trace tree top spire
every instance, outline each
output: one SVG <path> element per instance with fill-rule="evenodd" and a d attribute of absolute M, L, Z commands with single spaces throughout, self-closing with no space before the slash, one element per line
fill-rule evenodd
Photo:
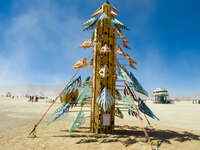
<path fill-rule="evenodd" d="M 105 0 L 105 2 L 109 4 L 109 0 Z"/>

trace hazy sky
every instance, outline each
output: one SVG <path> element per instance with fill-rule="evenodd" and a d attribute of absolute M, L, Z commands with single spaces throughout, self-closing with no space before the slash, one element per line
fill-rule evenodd
<path fill-rule="evenodd" d="M 91 31 L 87 31 L 83 32 L 81 24 L 90 18 L 92 13 L 103 3 L 103 0 L 0 0 L 0 85 L 13 84 L 63 84 L 72 76 L 73 72 L 71 69 L 74 63 L 82 57 L 89 55 L 92 49 L 82 49 L 78 48 L 83 41 L 90 38 Z M 117 18 L 132 30 L 123 32 L 131 42 L 132 50 L 128 53 L 135 58 L 138 63 L 137 67 L 137 71 L 132 70 L 138 79 L 145 88 L 150 91 L 158 87 L 163 87 L 169 90 L 170 94 L 180 96 L 180 95 L 187 96 L 195 95 L 200 93 L 200 8 L 200 1 L 196 0 L 191 1 L 187 0 L 112 0 L 111 3 L 121 11 Z"/>

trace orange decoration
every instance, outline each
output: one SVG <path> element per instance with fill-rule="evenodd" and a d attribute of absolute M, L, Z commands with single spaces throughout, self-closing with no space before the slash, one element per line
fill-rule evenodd
<path fill-rule="evenodd" d="M 132 48 L 128 47 L 128 45 L 124 43 L 122 44 L 120 45 L 123 45 L 125 48 L 130 49 Z"/>
<path fill-rule="evenodd" d="M 84 58 L 80 60 L 72 67 L 72 70 L 76 69 L 80 69 L 85 66 L 87 65 L 87 64 L 86 60 L 88 59 Z"/>

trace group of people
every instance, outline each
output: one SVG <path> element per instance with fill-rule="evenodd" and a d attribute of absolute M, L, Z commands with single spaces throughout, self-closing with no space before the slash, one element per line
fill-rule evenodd
<path fill-rule="evenodd" d="M 29 101 L 32 102 L 38 102 L 39 97 L 37 96 L 30 96 L 30 97 Z"/>

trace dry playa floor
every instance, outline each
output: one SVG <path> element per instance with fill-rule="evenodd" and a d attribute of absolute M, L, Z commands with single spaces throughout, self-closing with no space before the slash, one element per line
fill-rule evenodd
<path fill-rule="evenodd" d="M 20 99 L 15 100 L 0 98 L 0 150 L 65 150 L 63 149 L 72 150 L 138 150 L 148 150 L 148 145 L 145 140 L 143 131 L 139 127 L 138 120 L 128 115 L 127 111 L 124 111 L 125 119 L 121 120 L 116 117 L 116 127 L 113 134 L 95 134 L 89 133 L 89 118 L 85 125 L 71 133 L 68 132 L 72 120 L 76 113 L 70 113 L 66 119 L 55 122 L 48 126 L 47 123 L 52 117 L 52 113 L 58 105 L 54 106 L 45 119 L 37 129 L 37 138 L 28 138 L 27 135 L 49 105 L 49 103 L 43 102 L 33 103 Z M 184 103 L 181 102 L 167 105 L 153 104 L 149 103 L 147 104 L 160 119 L 160 121 L 155 121 L 150 119 L 152 126 L 150 128 L 145 120 L 144 123 L 150 136 L 151 140 L 159 142 L 159 150 L 200 150 L 200 105 L 194 105 L 190 103 Z M 90 114 L 86 114 L 87 117 Z"/>

